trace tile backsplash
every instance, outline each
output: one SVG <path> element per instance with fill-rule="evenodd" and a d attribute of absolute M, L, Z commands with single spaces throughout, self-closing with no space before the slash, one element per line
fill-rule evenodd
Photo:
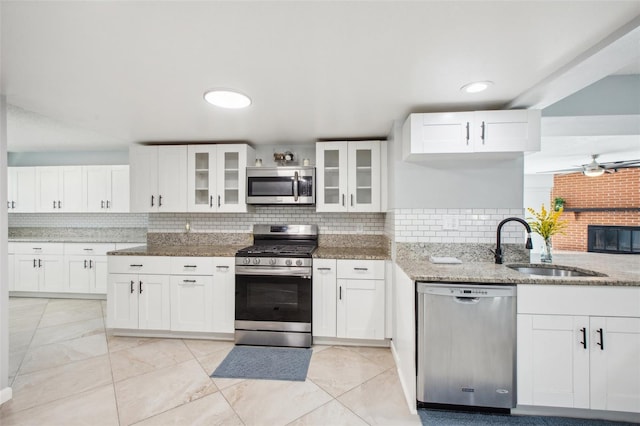
<path fill-rule="evenodd" d="M 388 225 L 384 228 L 395 234 L 395 241 L 399 242 L 422 243 L 495 243 L 497 226 L 501 220 L 512 216 L 524 218 L 524 209 L 488 209 L 475 208 L 473 209 L 398 209 L 394 211 L 393 225 Z M 514 222 L 505 224 L 502 230 L 502 243 L 524 243 L 526 235 L 524 227 L 520 224 Z"/>

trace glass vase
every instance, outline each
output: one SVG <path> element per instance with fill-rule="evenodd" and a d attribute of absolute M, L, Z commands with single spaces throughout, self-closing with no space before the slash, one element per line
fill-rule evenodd
<path fill-rule="evenodd" d="M 552 245 L 551 238 L 549 237 L 544 239 L 544 244 L 542 247 L 541 255 L 540 259 L 542 263 L 552 263 Z"/>

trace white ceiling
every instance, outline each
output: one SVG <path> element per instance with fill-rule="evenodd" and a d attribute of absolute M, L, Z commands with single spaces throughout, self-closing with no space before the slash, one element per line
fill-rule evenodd
<path fill-rule="evenodd" d="M 493 1 L 279 1 L 113 2 L 1 1 L 1 89 L 10 105 L 8 113 L 8 147 L 10 151 L 30 151 L 122 149 L 132 142 L 147 141 L 246 140 L 255 144 L 308 143 L 320 138 L 355 138 L 387 135 L 393 120 L 404 119 L 409 112 L 501 108 L 535 87 L 544 89 L 546 79 L 575 62 L 577 58 L 640 14 L 640 1 Z M 202 93 L 213 86 L 239 89 L 252 97 L 254 104 L 246 110 L 222 110 L 204 103 Z M 459 92 L 461 85 L 476 80 L 492 80 L 496 84 L 486 93 L 471 95 Z M 609 73 L 604 67 L 599 79 Z"/>

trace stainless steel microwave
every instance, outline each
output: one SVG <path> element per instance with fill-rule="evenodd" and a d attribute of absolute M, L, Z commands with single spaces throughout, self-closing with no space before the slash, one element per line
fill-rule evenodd
<path fill-rule="evenodd" d="M 311 166 L 298 167 L 296 166 L 287 166 L 283 167 L 247 167 L 247 195 L 246 200 L 247 204 L 278 204 L 311 205 L 315 204 L 315 167 Z"/>

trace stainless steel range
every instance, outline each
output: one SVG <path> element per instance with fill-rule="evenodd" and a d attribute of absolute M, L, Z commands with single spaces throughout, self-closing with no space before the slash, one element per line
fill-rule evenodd
<path fill-rule="evenodd" d="M 235 315 L 235 343 L 242 345 L 253 345 L 310 347 L 312 342 L 311 329 L 312 307 L 312 254 L 317 246 L 318 232 L 316 225 L 254 225 L 254 245 L 240 250 L 236 254 Z"/>

